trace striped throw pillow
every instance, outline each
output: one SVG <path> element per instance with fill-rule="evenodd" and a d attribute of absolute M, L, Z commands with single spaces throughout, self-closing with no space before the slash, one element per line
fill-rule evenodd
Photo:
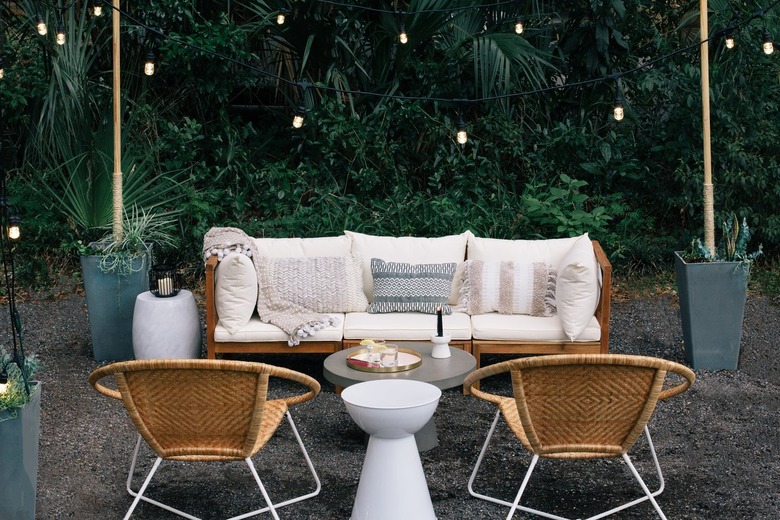
<path fill-rule="evenodd" d="M 527 264 L 507 261 L 466 260 L 464 267 L 464 280 L 456 310 L 462 311 L 472 315 L 476 315 L 494 312 L 502 314 L 524 314 L 534 316 L 550 316 L 555 315 L 556 269 L 541 262 Z"/>
<path fill-rule="evenodd" d="M 373 282 L 373 301 L 368 307 L 368 313 L 411 312 L 436 313 L 437 307 L 441 307 L 444 314 L 451 314 L 452 310 L 447 304 L 450 294 L 453 279 L 457 265 L 455 262 L 435 264 L 415 264 L 396 262 L 389 262 L 376 258 L 371 258 L 371 267 Z"/>

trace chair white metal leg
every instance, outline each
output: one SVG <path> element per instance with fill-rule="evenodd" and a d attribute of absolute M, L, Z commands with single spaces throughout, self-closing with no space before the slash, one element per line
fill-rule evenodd
<path fill-rule="evenodd" d="M 315 490 L 309 493 L 280 502 L 276 504 L 272 504 L 264 493 L 268 506 L 245 514 L 230 518 L 229 520 L 240 520 L 288 505 L 308 499 L 318 495 L 321 489 L 321 483 L 310 458 L 289 411 L 286 414 L 287 420 L 292 430 L 307 464 L 309 470 L 316 484 Z M 262 492 L 263 487 L 257 474 L 253 464 L 249 464 L 254 475 Z"/>
<path fill-rule="evenodd" d="M 233 517 L 227 520 L 241 520 L 270 511 L 275 520 L 280 520 L 276 510 L 281 507 L 305 500 L 318 495 L 321 489 L 321 483 L 303 442 L 292 418 L 288 410 L 286 417 L 297 441 L 316 486 L 314 491 L 297 497 L 273 504 L 250 458 L 245 459 L 267 505 L 266 507 Z M 134 451 L 127 480 L 126 488 L 129 494 L 135 499 L 124 520 L 128 520 L 140 500 L 147 502 L 190 520 L 201 520 L 201 519 L 168 505 L 142 495 L 162 461 L 159 456 L 138 493 L 132 490 L 131 486 L 142 438 L 139 434 Z"/>
<path fill-rule="evenodd" d="M 519 510 L 554 520 L 569 520 L 568 518 L 559 516 L 524 506 L 519 504 L 521 498 L 527 487 L 531 474 L 534 470 L 539 458 L 538 455 L 534 455 L 513 503 L 500 499 L 479 493 L 474 490 L 473 484 L 498 422 L 500 411 L 498 411 L 494 419 L 468 482 L 468 489 L 470 494 L 477 498 L 511 508 L 506 520 L 511 519 L 517 509 Z M 642 479 L 628 456 L 624 453 L 623 458 L 635 478 L 639 483 L 645 495 L 622 505 L 590 517 L 585 520 L 597 520 L 636 505 L 645 501 L 650 500 L 659 516 L 664 520 L 667 519 L 655 499 L 665 489 L 665 483 L 660 466 L 648 428 L 645 426 L 644 431 L 659 481 L 659 488 L 652 493 Z"/>

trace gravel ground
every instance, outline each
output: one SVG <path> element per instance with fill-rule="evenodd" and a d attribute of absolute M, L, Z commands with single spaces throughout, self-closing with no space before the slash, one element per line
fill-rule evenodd
<path fill-rule="evenodd" d="M 658 502 L 670 519 L 780 519 L 780 420 L 780 364 L 774 351 L 780 331 L 780 307 L 764 296 L 748 298 L 739 371 L 698 372 L 696 384 L 687 392 L 659 405 L 650 426 L 667 485 Z M 120 403 L 96 393 L 87 383 L 87 375 L 99 365 L 92 359 L 84 297 L 73 289 L 33 296 L 19 303 L 27 349 L 38 354 L 44 363 L 40 462 L 37 504 L 37 519 L 105 520 L 122 517 L 132 501 L 123 488 L 136 434 Z M 322 378 L 322 356 L 269 356 L 263 360 L 305 372 L 321 380 L 323 391 L 316 399 L 293 409 L 294 417 L 322 481 L 322 492 L 313 499 L 280 509 L 282 519 L 349 519 L 365 450 L 362 433 L 351 420 L 333 386 Z M 467 481 L 494 412 L 490 405 L 453 389 L 444 392 L 436 414 L 440 446 L 421 455 L 438 519 L 504 518 L 507 509 L 468 496 Z M 528 505 L 575 517 L 592 514 L 616 502 L 638 496 L 638 490 L 620 461 L 541 461 L 526 497 Z M 208 519 L 231 516 L 260 507 L 260 499 L 244 463 L 198 464 L 170 463 L 162 467 L 150 493 Z M 679 311 L 672 296 L 612 303 L 611 351 L 651 355 L 683 362 Z M 302 485 L 298 480 L 306 472 L 286 423 L 255 461 L 273 498 L 281 499 Z M 501 422 L 485 464 L 484 489 L 512 498 L 530 459 Z M 652 490 L 656 482 L 646 446 L 642 439 L 630 453 Z M 139 519 L 179 518 L 143 503 L 133 516 Z M 647 502 L 614 518 L 655 518 L 654 510 Z M 142 469 L 147 469 L 154 457 L 145 449 Z M 497 387 L 508 390 L 508 384 L 499 382 Z"/>

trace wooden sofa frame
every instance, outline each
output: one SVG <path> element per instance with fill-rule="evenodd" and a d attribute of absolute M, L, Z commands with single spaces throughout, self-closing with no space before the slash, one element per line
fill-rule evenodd
<path fill-rule="evenodd" d="M 521 342 L 488 340 L 452 341 L 451 346 L 463 349 L 473 354 L 477 361 L 477 369 L 481 366 L 480 359 L 482 354 L 517 354 L 524 355 L 578 353 L 609 353 L 609 332 L 612 267 L 599 243 L 593 240 L 593 247 L 602 277 L 602 288 L 595 315 L 601 329 L 600 341 L 584 342 Z M 294 347 L 290 347 L 286 341 L 266 342 L 215 342 L 214 332 L 219 319 L 215 304 L 215 272 L 218 262 L 217 257 L 211 256 L 206 263 L 205 283 L 206 305 L 206 334 L 208 358 L 213 359 L 219 354 L 229 353 L 248 354 L 328 354 L 357 345 L 360 340 L 346 339 L 338 341 L 305 341 Z"/>

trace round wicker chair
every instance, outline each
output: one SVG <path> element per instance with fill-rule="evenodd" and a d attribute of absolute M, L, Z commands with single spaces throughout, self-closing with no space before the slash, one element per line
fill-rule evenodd
<path fill-rule="evenodd" d="M 269 511 L 278 520 L 277 508 L 315 496 L 320 492 L 321 484 L 288 409 L 292 406 L 312 399 L 320 392 L 320 385 L 315 379 L 295 371 L 265 364 L 235 361 L 196 359 L 154 359 L 119 362 L 99 368 L 91 373 L 88 380 L 98 392 L 122 401 L 139 433 L 127 480 L 127 491 L 135 498 L 124 518 L 129 519 L 140 499 L 189 519 L 198 519 L 194 516 L 143 495 L 162 460 L 197 461 L 246 461 L 268 507 L 234 517 L 230 520 L 245 518 Z M 316 485 L 313 492 L 275 504 L 271 501 L 252 461 L 252 457 L 269 441 L 285 416 L 293 431 Z M 138 492 L 130 488 L 142 437 L 158 457 Z M 287 379 L 304 386 L 307 392 L 268 400 L 270 378 Z M 113 375 L 118 390 L 105 387 L 99 380 Z"/>
<path fill-rule="evenodd" d="M 664 481 L 647 425 L 658 401 L 674 396 L 686 390 L 695 381 L 695 375 L 688 367 L 666 360 L 641 356 L 605 354 L 573 354 L 520 358 L 481 368 L 467 376 L 463 386 L 476 397 L 497 405 L 498 409 L 468 483 L 469 494 L 478 498 L 510 507 L 507 519 L 511 519 L 517 509 L 549 518 L 561 520 L 566 518 L 520 505 L 520 501 L 539 458 L 566 459 L 622 458 L 644 492 L 644 496 L 589 518 L 600 518 L 649 500 L 661 518 L 666 518 L 655 498 L 663 491 Z M 498 421 L 501 415 L 521 444 L 534 455 L 513 503 L 475 492 L 473 485 Z M 627 453 L 644 430 L 661 486 L 652 493 L 637 472 Z M 511 373 L 513 397 L 497 395 L 479 390 L 478 382 L 488 377 L 507 372 Z M 664 389 L 665 376 L 671 372 L 681 375 L 681 380 L 674 386 Z"/>

